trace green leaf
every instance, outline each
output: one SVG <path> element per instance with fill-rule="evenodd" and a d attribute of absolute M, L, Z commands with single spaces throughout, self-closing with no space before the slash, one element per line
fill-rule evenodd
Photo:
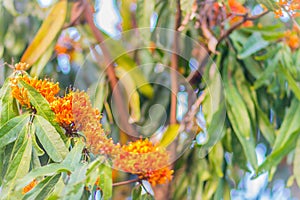
<path fill-rule="evenodd" d="M 55 120 L 55 113 L 52 111 L 48 102 L 42 95 L 31 86 L 22 80 L 19 80 L 20 85 L 27 89 L 28 93 L 28 96 L 32 105 L 33 105 L 37 112 L 37 114 L 41 116 L 52 124 L 59 133 L 63 140 L 64 140 L 65 142 L 66 138 L 61 127 L 59 125 Z"/>
<path fill-rule="evenodd" d="M 227 108 L 227 112 L 229 119 L 234 131 L 240 142 L 243 148 L 244 154 L 246 155 L 247 159 L 251 164 L 253 168 L 257 168 L 257 159 L 255 149 L 255 143 L 253 134 L 251 130 L 251 121 L 245 103 L 242 98 L 237 89 L 232 82 L 235 81 L 231 78 L 229 78 L 229 74 L 233 72 L 228 70 L 229 67 L 233 67 L 236 65 L 234 55 L 230 55 L 228 59 L 228 63 L 224 63 L 225 66 L 223 80 L 224 78 L 224 88 L 226 93 L 225 97 L 228 104 Z"/>
<path fill-rule="evenodd" d="M 266 41 L 262 38 L 260 33 L 255 32 L 250 36 L 245 44 L 244 43 L 243 50 L 239 53 L 238 57 L 239 59 L 243 59 L 251 55 L 268 46 L 269 44 L 270 43 Z"/>
<path fill-rule="evenodd" d="M 25 62 L 29 64 L 29 65 L 33 65 L 45 52 L 52 42 L 57 36 L 61 30 L 66 18 L 67 12 L 67 2 L 66 0 L 62 0 L 57 2 L 51 10 L 48 16 L 43 22 L 43 23 L 32 42 L 31 43 L 24 53 L 21 59 L 21 62 Z"/>
<path fill-rule="evenodd" d="M 82 165 L 76 169 L 70 176 L 70 178 L 67 184 L 61 194 L 61 198 L 67 200 L 80 199 L 84 190 L 85 183 L 86 177 L 87 165 Z"/>
<path fill-rule="evenodd" d="M 45 150 L 51 159 L 56 162 L 60 162 L 64 159 L 68 152 L 68 150 L 64 142 L 61 138 L 59 134 L 53 126 L 45 119 L 42 116 L 36 115 L 34 120 L 34 124 L 36 128 L 36 134 L 39 140 L 43 146 Z"/>
<path fill-rule="evenodd" d="M 273 0 L 257 0 L 257 2 L 267 7 L 269 10 L 274 11 L 279 8 L 278 3 Z"/>
<path fill-rule="evenodd" d="M 0 126 L 2 125 L 12 118 L 18 115 L 18 110 L 16 102 L 11 93 L 10 81 L 9 78 L 7 78 L 4 83 L 1 89 L 0 90 Z"/>
<path fill-rule="evenodd" d="M 132 199 L 133 200 L 139 200 L 141 198 L 142 186 L 139 184 L 137 185 L 133 188 L 131 193 Z"/>
<path fill-rule="evenodd" d="M 54 176 L 47 177 L 36 185 L 34 188 L 27 193 L 26 194 L 23 198 L 23 200 L 40 199 L 44 199 L 48 196 L 50 195 L 54 188 L 56 184 L 59 180 L 61 176 L 61 174 L 58 174 Z"/>
<path fill-rule="evenodd" d="M 268 171 L 272 168 L 277 166 L 285 156 L 293 150 L 295 149 L 297 140 L 299 137 L 300 128 L 292 133 L 291 134 L 287 141 L 283 143 L 280 147 L 273 150 L 272 152 L 266 159 L 258 168 L 257 171 L 256 176 L 258 176 L 263 173 Z"/>
<path fill-rule="evenodd" d="M 286 79 L 289 85 L 289 86 L 294 93 L 296 97 L 297 97 L 299 101 L 300 99 L 300 90 L 299 86 L 290 73 L 287 68 L 282 66 L 282 64 L 279 64 L 280 70 L 282 72 Z"/>
<path fill-rule="evenodd" d="M 61 163 L 63 164 L 73 171 L 76 167 L 78 167 L 81 162 L 80 162 L 82 158 L 82 152 L 85 145 L 82 141 L 78 140 L 74 145 L 72 149 L 67 155 L 63 162 Z"/>
<path fill-rule="evenodd" d="M 110 199 L 112 196 L 112 169 L 109 165 L 108 167 L 108 163 L 106 163 L 99 166 L 100 176 L 99 187 L 100 187 L 102 191 L 102 195 L 104 200 Z"/>
<path fill-rule="evenodd" d="M 32 137 L 28 131 L 30 131 L 30 125 L 26 126 L 24 126 L 23 133 L 20 133 L 25 135 L 25 139 L 22 145 L 15 154 L 11 155 L 14 156 L 9 164 L 3 183 L 4 181 L 4 187 L 3 185 L 1 199 L 14 199 L 17 197 L 14 197 L 20 194 L 18 193 L 13 192 L 16 181 L 17 180 L 25 176 L 26 174 L 29 170 L 31 157 L 32 147 L 32 141 L 31 137 Z"/>
<path fill-rule="evenodd" d="M 18 116 L 13 118 L 0 127 L 0 139 L 1 143 L 0 144 L 0 148 L 2 148 L 8 144 L 16 140 L 21 131 L 26 123 L 29 122 L 30 116 L 29 114 L 25 114 L 25 115 Z"/>
<path fill-rule="evenodd" d="M 167 129 L 165 133 L 164 133 L 162 138 L 158 146 L 164 147 L 168 147 L 175 139 L 179 133 L 179 131 L 180 125 L 178 124 L 171 124 Z"/>
<path fill-rule="evenodd" d="M 50 164 L 43 166 L 39 168 L 34 169 L 29 173 L 17 182 L 17 187 L 15 188 L 19 189 L 24 187 L 30 183 L 33 179 L 37 179 L 38 177 L 51 176 L 55 175 L 61 172 L 70 172 L 71 170 L 66 166 L 60 163 L 50 163 Z"/>
<path fill-rule="evenodd" d="M 137 0 L 136 17 L 138 28 L 150 28 L 150 24 L 152 13 L 153 15 L 155 5 L 155 1 Z M 146 41 L 150 41 L 150 39 L 151 33 L 149 29 L 148 31 L 141 31 L 142 36 L 145 40 Z"/>

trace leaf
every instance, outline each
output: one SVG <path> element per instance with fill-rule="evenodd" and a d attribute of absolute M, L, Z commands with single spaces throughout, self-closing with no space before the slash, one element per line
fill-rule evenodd
<path fill-rule="evenodd" d="M 82 156 L 82 152 L 85 145 L 82 141 L 78 140 L 74 145 L 72 149 L 67 155 L 63 162 L 61 163 L 63 164 L 73 171 L 77 167 L 79 166 Z"/>
<path fill-rule="evenodd" d="M 56 38 L 60 31 L 65 21 L 67 13 L 67 0 L 61 0 L 56 3 L 50 12 L 48 16 L 43 22 L 43 23 L 32 42 L 31 43 L 24 53 L 21 59 L 21 62 L 25 62 L 29 64 L 29 65 L 33 65 L 45 52 L 47 48 L 51 45 L 52 41 Z"/>
<path fill-rule="evenodd" d="M 227 113 L 234 131 L 240 142 L 243 148 L 244 153 L 247 159 L 251 164 L 253 168 L 257 168 L 257 159 L 255 149 L 255 143 L 253 134 L 251 131 L 251 122 L 250 117 L 248 113 L 246 105 L 238 91 L 232 83 L 235 80 L 231 79 L 229 80 L 229 72 L 231 73 L 233 72 L 228 70 L 228 67 L 234 67 L 236 61 L 234 55 L 230 55 L 228 59 L 228 63 L 224 63 L 225 66 L 224 71 L 224 76 L 223 76 L 226 101 L 228 104 L 227 109 Z"/>
<path fill-rule="evenodd" d="M 20 180 L 18 180 L 16 189 L 19 189 L 24 187 L 30 183 L 33 179 L 37 179 L 38 177 L 51 176 L 61 172 L 70 172 L 71 170 L 66 166 L 60 163 L 50 163 L 50 164 L 43 166 L 39 168 L 34 169 Z"/>
<path fill-rule="evenodd" d="M 48 62 L 51 57 L 53 53 L 54 48 L 56 43 L 56 41 L 53 41 L 46 50 L 39 58 L 31 68 L 30 73 L 31 76 L 34 77 L 39 77 L 39 76 Z"/>
<path fill-rule="evenodd" d="M 123 87 L 125 88 L 126 93 L 127 101 L 129 101 L 129 105 L 131 109 L 130 112 L 130 117 L 129 121 L 130 123 L 134 123 L 139 121 L 141 117 L 140 108 L 140 98 L 136 88 L 136 86 L 132 78 L 129 73 L 125 73 L 127 72 L 123 69 L 118 67 L 117 69 L 116 67 L 116 74 Z M 124 104 L 127 105 L 127 102 Z"/>
<path fill-rule="evenodd" d="M 256 109 L 258 117 L 258 124 L 261 131 L 263 135 L 272 147 L 274 145 L 275 139 L 275 132 L 274 128 L 270 122 L 270 121 L 268 117 L 261 109 L 257 103 L 256 104 Z"/>
<path fill-rule="evenodd" d="M 163 147 L 168 147 L 175 139 L 179 133 L 179 131 L 180 125 L 178 124 L 171 124 L 167 129 L 165 133 L 164 133 L 162 138 L 159 144 L 157 145 Z"/>
<path fill-rule="evenodd" d="M 20 85 L 27 89 L 28 93 L 28 96 L 32 105 L 33 105 L 37 112 L 37 114 L 41 116 L 52 124 L 59 133 L 63 140 L 66 140 L 66 138 L 64 134 L 62 129 L 55 120 L 55 113 L 52 111 L 48 102 L 42 95 L 31 86 L 22 80 L 19 80 Z"/>
<path fill-rule="evenodd" d="M 300 187 L 300 155 L 299 157 L 300 153 L 300 137 L 298 137 L 297 142 L 297 143 L 294 155 L 293 168 L 293 170 L 294 176 L 299 187 Z"/>
<path fill-rule="evenodd" d="M 83 165 L 79 167 L 70 175 L 70 178 L 67 185 L 66 185 L 61 194 L 61 199 L 67 200 L 80 199 L 80 197 L 81 197 L 85 187 L 84 188 L 86 177 L 86 175 L 87 165 Z"/>
<path fill-rule="evenodd" d="M 256 177 L 267 171 L 271 170 L 271 168 L 276 167 L 286 155 L 295 149 L 297 140 L 299 137 L 300 128 L 292 133 L 291 134 L 287 141 L 283 143 L 280 147 L 273 150 L 272 152 L 258 168 L 256 172 Z"/>
<path fill-rule="evenodd" d="M 268 8 L 269 10 L 274 11 L 279 8 L 278 4 L 273 0 L 257 0 L 258 3 L 262 4 Z"/>
<path fill-rule="evenodd" d="M 154 14 L 155 1 L 137 0 L 136 17 L 138 28 L 146 28 L 150 28 L 151 23 L 150 23 L 153 12 Z M 150 29 L 146 30 L 148 31 L 142 31 L 140 32 L 142 36 L 145 41 L 150 41 L 150 38 L 151 34 Z"/>
<path fill-rule="evenodd" d="M 133 200 L 139 200 L 141 198 L 142 186 L 139 184 L 137 185 L 133 188 L 131 193 L 132 199 Z"/>
<path fill-rule="evenodd" d="M 31 190 L 24 196 L 22 200 L 40 199 L 44 199 L 51 194 L 56 184 L 59 180 L 61 176 L 61 174 L 57 174 L 57 175 L 50 177 L 52 176 L 47 177 L 40 182 Z"/>
<path fill-rule="evenodd" d="M 45 119 L 42 116 L 36 115 L 34 120 L 34 124 L 36 128 L 36 134 L 39 140 L 43 146 L 45 150 L 51 159 L 55 162 L 60 162 L 64 159 L 68 152 L 68 150 L 64 142 L 61 138 L 59 134 L 53 126 Z"/>
<path fill-rule="evenodd" d="M 6 123 L 0 127 L 0 139 L 1 143 L 0 144 L 0 148 L 2 148 L 8 144 L 16 140 L 21 131 L 27 122 L 29 122 L 30 116 L 29 114 L 25 114 L 27 115 L 23 115 L 15 117 L 10 120 Z"/>
<path fill-rule="evenodd" d="M 283 74 L 285 77 L 289 85 L 289 86 L 294 93 L 296 97 L 297 97 L 299 101 L 300 99 L 300 90 L 299 86 L 290 73 L 287 68 L 282 66 L 282 64 L 279 64 L 280 70 Z"/>
<path fill-rule="evenodd" d="M 108 167 L 108 163 L 106 163 L 101 165 L 100 165 L 99 169 L 100 173 L 99 187 L 101 188 L 103 194 L 102 195 L 104 200 L 110 199 L 112 196 L 112 169 L 109 165 Z"/>
<path fill-rule="evenodd" d="M 0 90 L 0 126 L 2 125 L 12 118 L 18 115 L 18 109 L 15 101 L 11 93 L 10 83 L 10 79 L 8 78 L 7 78 L 4 83 Z"/>
<path fill-rule="evenodd" d="M 26 174 L 29 170 L 31 157 L 32 147 L 32 143 L 31 136 L 28 132 L 30 129 L 30 125 L 26 126 L 24 126 L 23 133 L 20 133 L 25 135 L 25 138 L 23 143 L 15 154 L 12 154 L 16 156 L 14 156 L 9 164 L 4 180 L 4 185 L 2 189 L 1 198 L 2 199 L 15 199 L 14 195 L 18 195 L 13 193 L 13 191 L 16 181 L 17 180 L 25 176 Z"/>
<path fill-rule="evenodd" d="M 249 56 L 266 47 L 269 45 L 269 42 L 266 41 L 262 38 L 260 33 L 255 32 L 250 36 L 245 44 L 244 43 L 243 50 L 239 53 L 238 57 L 239 59 L 243 59 Z"/>

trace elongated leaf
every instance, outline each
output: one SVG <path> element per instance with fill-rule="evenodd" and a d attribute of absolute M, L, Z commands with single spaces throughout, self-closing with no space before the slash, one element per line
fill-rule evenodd
<path fill-rule="evenodd" d="M 280 69 L 280 70 L 284 75 L 289 85 L 289 86 L 294 93 L 296 97 L 300 100 L 300 91 L 299 84 L 297 84 L 297 83 L 289 72 L 287 68 L 284 67 L 280 64 L 279 63 Z"/>
<path fill-rule="evenodd" d="M 133 80 L 130 75 L 131 74 L 125 73 L 127 72 L 123 69 L 121 68 L 116 68 L 116 74 L 125 89 L 127 97 L 128 102 L 129 100 L 129 105 L 131 109 L 130 116 L 130 123 L 134 123 L 140 120 L 141 116 L 140 109 L 140 98 L 135 84 Z"/>
<path fill-rule="evenodd" d="M 101 164 L 99 168 L 100 174 L 100 178 L 99 185 L 102 191 L 103 195 L 102 195 L 104 200 L 110 199 L 112 196 L 112 168 L 107 165 L 109 164 Z"/>
<path fill-rule="evenodd" d="M 139 184 L 137 185 L 133 188 L 131 193 L 132 199 L 133 200 L 140 200 L 141 196 L 142 188 L 143 187 Z"/>
<path fill-rule="evenodd" d="M 159 146 L 164 147 L 166 147 L 173 142 L 179 133 L 179 131 L 180 125 L 178 124 L 172 124 L 171 126 L 170 124 L 166 131 L 163 135 L 163 136 L 159 144 Z"/>
<path fill-rule="evenodd" d="M 61 172 L 69 172 L 72 170 L 60 163 L 52 163 L 42 167 L 34 169 L 29 173 L 21 179 L 17 181 L 17 185 L 16 189 L 19 189 L 24 187 L 30 183 L 33 179 L 37 179 L 38 177 L 51 176 L 52 176 Z"/>
<path fill-rule="evenodd" d="M 80 198 L 84 190 L 85 183 L 86 177 L 87 165 L 82 165 L 82 166 L 77 168 L 70 176 L 69 182 L 68 183 L 64 189 L 61 194 L 61 198 L 62 198 L 65 200 L 81 199 Z"/>
<path fill-rule="evenodd" d="M 266 47 L 270 44 L 262 38 L 260 33 L 255 32 L 255 33 L 252 34 L 251 37 L 249 37 L 247 41 L 243 47 L 243 49 L 238 56 L 239 59 L 243 59 L 249 56 Z"/>
<path fill-rule="evenodd" d="M 268 8 L 269 10 L 273 11 L 279 8 L 278 3 L 273 0 L 257 0 L 258 3 L 262 4 Z"/>
<path fill-rule="evenodd" d="M 237 90 L 232 83 L 233 80 L 229 81 L 229 76 L 228 78 L 229 72 L 228 67 L 234 67 L 236 62 L 234 57 L 231 54 L 229 57 L 229 62 L 225 64 L 224 73 L 224 86 L 226 94 L 226 100 L 228 104 L 227 109 L 227 113 L 234 131 L 240 142 L 243 148 L 244 154 L 246 155 L 247 159 L 255 169 L 257 166 L 257 159 L 255 149 L 255 143 L 253 134 L 251 131 L 251 124 L 250 117 L 247 111 L 247 108 L 243 100 Z"/>
<path fill-rule="evenodd" d="M 41 116 L 51 123 L 59 133 L 63 140 L 66 140 L 66 138 L 64 134 L 62 129 L 55 120 L 55 115 L 53 111 L 52 111 L 48 102 L 42 95 L 31 86 L 22 80 L 19 81 L 20 85 L 27 89 L 28 93 L 28 96 L 32 105 L 33 105 L 37 112 L 37 114 Z"/>
<path fill-rule="evenodd" d="M 32 144 L 31 135 L 27 132 L 29 128 L 28 129 L 27 127 L 23 129 L 25 134 L 26 139 L 24 141 L 22 145 L 16 153 L 12 160 L 11 161 L 8 167 L 6 175 L 4 179 L 4 185 L 2 191 L 1 199 L 15 199 L 18 194 L 13 192 L 14 187 L 17 179 L 24 177 L 29 170 L 32 148 Z"/>
<path fill-rule="evenodd" d="M 10 82 L 9 78 L 7 78 L 4 83 L 1 89 L 0 90 L 0 126 L 2 125 L 12 118 L 18 115 L 18 109 L 16 105 L 16 102 L 13 97 L 11 93 Z"/>
<path fill-rule="evenodd" d="M 153 15 L 155 5 L 155 1 L 138 0 L 137 2 L 136 17 L 137 23 L 139 28 L 150 28 L 150 24 L 152 13 Z M 150 41 L 151 32 L 149 31 L 141 31 L 142 36 L 145 41 Z"/>
<path fill-rule="evenodd" d="M 84 147 L 84 143 L 81 141 L 77 141 L 70 152 L 67 155 L 65 159 L 62 164 L 63 164 L 73 171 L 75 168 L 79 166 L 82 156 L 82 152 Z"/>
<path fill-rule="evenodd" d="M 61 0 L 56 3 L 52 9 L 48 16 L 43 22 L 43 23 L 35 37 L 30 45 L 26 50 L 21 59 L 22 62 L 26 62 L 30 65 L 34 64 L 44 53 L 49 46 L 51 45 L 52 41 L 56 38 L 62 27 L 65 21 L 67 12 L 67 0 Z"/>
<path fill-rule="evenodd" d="M 64 159 L 68 152 L 68 150 L 64 142 L 61 138 L 59 134 L 53 126 L 45 119 L 42 116 L 36 115 L 34 120 L 34 124 L 36 128 L 36 134 L 39 139 L 45 150 L 52 160 L 56 162 L 60 162 Z"/>
<path fill-rule="evenodd" d="M 300 129 L 299 129 L 294 132 L 293 132 L 285 143 L 278 148 L 275 149 L 266 159 L 258 168 L 257 171 L 256 176 L 258 176 L 263 173 L 268 171 L 271 170 L 272 167 L 276 167 L 286 155 L 295 149 L 300 130 Z"/>
<path fill-rule="evenodd" d="M 53 41 L 46 50 L 44 54 L 41 56 L 31 68 L 30 75 L 33 77 L 38 77 L 41 73 L 51 57 L 53 53 L 54 48 L 56 43 L 56 41 Z"/>
<path fill-rule="evenodd" d="M 59 180 L 61 176 L 61 174 L 57 174 L 57 175 L 51 177 L 47 177 L 36 185 L 34 188 L 27 193 L 26 194 L 23 198 L 23 200 L 40 199 L 44 199 L 53 191 L 54 187 Z"/>
<path fill-rule="evenodd" d="M 0 148 L 2 148 L 8 144 L 16 140 L 21 131 L 27 122 L 29 122 L 30 115 L 28 114 L 19 116 L 13 118 L 6 123 L 2 126 L 0 128 L 0 139 L 1 143 L 0 144 Z"/>
<path fill-rule="evenodd" d="M 268 117 L 261 109 L 257 104 L 256 107 L 258 118 L 259 127 L 263 135 L 272 147 L 274 145 L 275 139 L 275 130 L 270 121 Z"/>

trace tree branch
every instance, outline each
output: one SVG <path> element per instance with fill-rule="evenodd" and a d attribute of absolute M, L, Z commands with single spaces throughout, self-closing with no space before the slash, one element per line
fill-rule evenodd
<path fill-rule="evenodd" d="M 122 95 L 119 87 L 117 86 L 118 80 L 116 76 L 110 53 L 107 47 L 103 42 L 104 38 L 101 32 L 96 26 L 94 23 L 93 15 L 94 11 L 92 6 L 86 1 L 88 0 L 83 0 L 86 5 L 84 12 L 85 18 L 93 33 L 95 38 L 96 38 L 103 53 L 106 66 L 106 72 L 111 88 L 114 92 L 114 97 L 113 97 L 116 102 L 117 109 L 119 113 L 120 119 L 121 127 L 125 129 L 124 132 L 129 133 L 135 137 L 139 137 L 137 132 L 128 121 L 129 117 L 129 113 L 127 112 L 126 111 Z M 130 138 L 133 139 L 135 138 Z"/>
<path fill-rule="evenodd" d="M 217 46 L 226 38 L 236 29 L 240 26 L 245 22 L 249 20 L 252 21 L 257 19 L 267 14 L 268 13 L 269 13 L 268 9 L 267 11 L 265 11 L 258 15 L 253 16 L 249 16 L 248 13 L 247 13 L 242 16 L 243 18 L 242 20 L 238 22 L 233 25 L 219 38 Z"/>
<path fill-rule="evenodd" d="M 177 0 L 176 5 L 177 9 L 175 19 L 175 23 L 174 42 L 173 51 L 171 59 L 171 69 L 172 67 L 171 76 L 171 101 L 170 120 L 170 124 L 176 124 L 177 122 L 176 117 L 177 97 L 178 88 L 177 77 L 178 64 L 179 58 L 178 54 L 179 48 L 179 35 L 178 31 L 177 31 L 181 24 L 181 13 L 180 0 Z"/>
<path fill-rule="evenodd" d="M 112 187 L 119 186 L 132 183 L 140 181 L 140 179 L 138 178 L 134 179 L 133 179 L 125 181 L 114 183 L 111 185 L 114 186 Z"/>

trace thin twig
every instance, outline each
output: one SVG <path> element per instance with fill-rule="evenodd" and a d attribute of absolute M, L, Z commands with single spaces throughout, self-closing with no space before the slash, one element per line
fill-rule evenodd
<path fill-rule="evenodd" d="M 218 45 L 217 46 L 226 38 L 236 29 L 240 26 L 245 22 L 248 21 L 252 21 L 260 18 L 268 13 L 269 13 L 268 9 L 267 11 L 265 11 L 258 15 L 253 16 L 249 16 L 248 13 L 244 14 L 243 19 L 240 21 L 231 26 L 219 39 L 218 41 Z"/>
<path fill-rule="evenodd" d="M 113 187 L 118 186 L 124 185 L 136 182 L 140 181 L 140 179 L 138 178 L 134 178 L 136 179 L 133 179 L 125 181 L 114 183 L 112 185 Z"/>

